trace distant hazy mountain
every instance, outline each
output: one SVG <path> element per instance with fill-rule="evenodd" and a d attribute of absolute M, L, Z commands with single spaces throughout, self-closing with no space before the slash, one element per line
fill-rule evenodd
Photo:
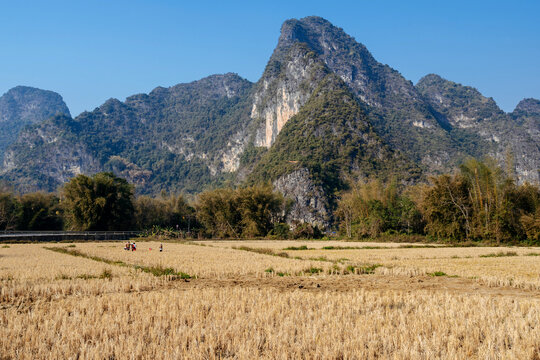
<path fill-rule="evenodd" d="M 298 19 L 287 20 L 283 25 L 277 45 L 260 80 L 253 84 L 235 74 L 214 75 L 192 83 L 166 88 L 157 88 L 150 93 L 131 96 L 122 102 L 113 98 L 91 112 L 86 112 L 73 119 L 68 115 L 54 117 L 26 128 L 6 151 L 0 170 L 0 176 L 22 191 L 39 189 L 52 190 L 76 174 L 110 170 L 136 184 L 139 192 L 156 194 L 163 190 L 194 193 L 215 185 L 267 182 L 295 201 L 292 213 L 294 219 L 324 224 L 329 221 L 336 192 L 342 189 L 347 179 L 396 178 L 402 182 L 415 182 L 427 175 L 450 171 L 468 156 L 494 158 L 524 181 L 538 182 L 540 178 L 540 100 L 524 99 L 511 114 L 504 113 L 491 98 L 486 98 L 475 89 L 448 81 L 436 75 L 428 75 L 414 85 L 395 70 L 376 61 L 367 49 L 341 29 L 318 17 Z"/>
<path fill-rule="evenodd" d="M 60 114 L 70 115 L 69 110 L 60 95 L 54 92 L 25 86 L 16 86 L 0 97 L 0 158 L 2 158 L 5 149 L 14 142 L 20 132 L 26 125 L 38 123 L 55 115 Z"/>

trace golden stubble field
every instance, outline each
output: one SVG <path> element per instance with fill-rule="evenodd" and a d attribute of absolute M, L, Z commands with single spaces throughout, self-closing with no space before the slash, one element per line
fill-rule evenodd
<path fill-rule="evenodd" d="M 123 242 L 0 245 L 0 359 L 172 359 L 252 359 L 256 358 L 281 359 L 540 359 L 540 257 L 538 248 L 470 248 L 422 247 L 418 244 L 363 243 L 307 241 L 263 241 L 179 243 L 165 242 L 163 254 L 158 251 L 159 242 L 139 240 L 136 253 L 123 250 Z"/>

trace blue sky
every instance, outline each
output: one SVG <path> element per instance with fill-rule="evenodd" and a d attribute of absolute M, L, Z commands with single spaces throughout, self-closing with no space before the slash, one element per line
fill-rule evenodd
<path fill-rule="evenodd" d="M 148 92 L 157 87 L 192 81 L 216 73 L 235 72 L 252 81 L 258 80 L 276 44 L 282 22 L 287 19 L 315 15 L 324 17 L 366 45 L 378 61 L 390 65 L 415 83 L 425 74 L 436 73 L 450 80 L 476 87 L 486 96 L 493 97 L 504 110 L 511 111 L 522 97 L 540 97 L 540 1 L 342 1 L 336 0 L 316 1 L 149 1 L 76 0 L 64 1 L 0 1 L 0 94 L 17 85 L 27 85 L 60 92 L 74 116 L 85 110 L 92 110 L 112 96 L 123 100 L 134 93 Z"/>

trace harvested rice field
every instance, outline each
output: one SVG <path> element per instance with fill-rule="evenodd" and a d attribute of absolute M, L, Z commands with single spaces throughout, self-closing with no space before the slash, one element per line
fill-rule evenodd
<path fill-rule="evenodd" d="M 540 359 L 540 248 L 509 248 L 424 246 L 420 244 L 362 243 L 331 241 L 238 241 L 163 242 L 164 252 L 159 251 L 159 242 L 138 240 L 137 251 L 125 251 L 123 242 L 0 245 L 0 359 L 56 359 L 60 358 L 111 359 L 501 359 Z"/>

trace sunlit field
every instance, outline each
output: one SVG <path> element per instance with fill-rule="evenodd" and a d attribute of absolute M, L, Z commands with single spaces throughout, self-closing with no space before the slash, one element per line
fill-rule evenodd
<path fill-rule="evenodd" d="M 436 359 L 540 359 L 540 264 L 540 248 L 489 248 L 409 247 L 423 244 L 358 243 L 331 241 L 205 241 L 197 243 L 164 242 L 164 252 L 159 252 L 159 242 L 138 240 L 136 252 L 123 250 L 123 242 L 0 245 L 0 359 L 81 358 L 114 359 L 222 359 L 285 358 L 324 359 L 347 358 Z"/>

